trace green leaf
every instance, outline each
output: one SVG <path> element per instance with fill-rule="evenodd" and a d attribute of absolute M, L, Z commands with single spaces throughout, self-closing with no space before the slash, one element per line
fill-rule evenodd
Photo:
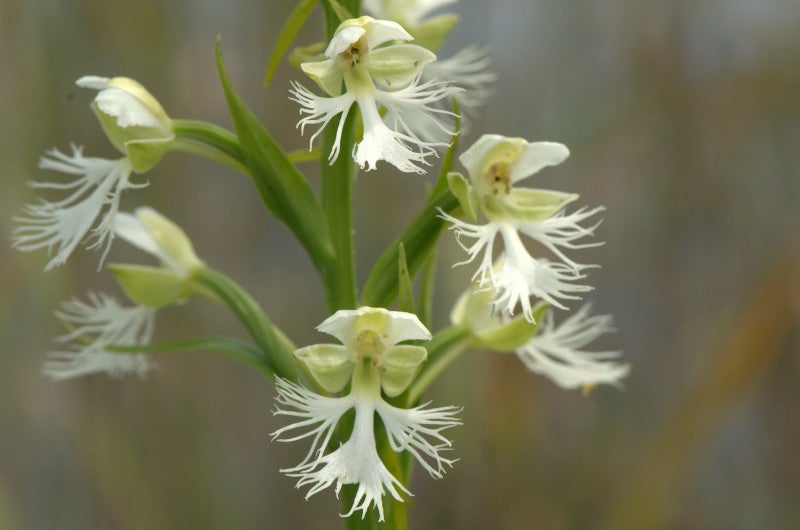
<path fill-rule="evenodd" d="M 435 247 L 429 254 L 427 259 L 422 267 L 419 294 L 418 310 L 417 314 L 423 324 L 429 329 L 432 327 L 433 301 L 435 293 L 435 286 L 437 253 Z"/>
<path fill-rule="evenodd" d="M 396 264 L 399 259 L 399 244 L 403 244 L 406 252 L 409 276 L 414 277 L 435 247 L 439 236 L 445 225 L 445 221 L 439 217 L 439 211 L 451 212 L 459 205 L 457 200 L 446 187 L 428 199 L 420 212 L 402 234 L 392 242 L 376 263 L 365 284 L 362 297 L 362 304 L 374 307 L 388 307 L 398 295 L 398 287 L 396 279 Z"/>
<path fill-rule="evenodd" d="M 346 20 L 354 18 L 353 14 L 341 3 L 336 0 L 324 0 L 323 7 L 325 8 L 328 28 L 328 40 L 332 37 L 339 24 Z M 357 8 L 359 2 L 354 2 L 351 0 L 350 4 L 357 4 L 353 6 Z"/>
<path fill-rule="evenodd" d="M 454 132 L 449 146 L 442 159 L 442 163 L 434 191 L 435 193 L 448 186 L 448 181 L 447 176 L 452 170 L 455 159 L 455 155 L 458 145 L 458 141 L 461 130 L 461 124 L 460 108 L 456 97 L 451 98 L 452 107 L 452 111 L 454 115 Z"/>
<path fill-rule="evenodd" d="M 442 160 L 442 165 L 436 185 L 420 212 L 402 234 L 390 244 L 381 256 L 371 272 L 364 287 L 361 304 L 377 307 L 388 307 L 398 295 L 398 286 L 395 280 L 394 267 L 399 258 L 399 246 L 403 243 L 405 253 L 409 258 L 407 262 L 408 276 L 413 279 L 434 249 L 445 223 L 439 216 L 440 210 L 449 213 L 456 209 L 459 204 L 458 199 L 449 191 L 447 175 L 452 169 L 461 123 L 458 113 L 459 109 L 457 101 L 453 98 L 453 107 L 456 117 L 454 125 L 455 131 L 449 147 Z"/>
<path fill-rule="evenodd" d="M 268 63 L 267 69 L 264 80 L 264 88 L 268 86 L 270 81 L 282 59 L 294 39 L 307 20 L 316 4 L 318 0 L 300 0 L 286 21 L 278 36 Z"/>
<path fill-rule="evenodd" d="M 217 41 L 216 58 L 219 75 L 239 141 L 243 162 L 248 168 L 264 203 L 273 214 L 286 224 L 306 249 L 317 268 L 322 268 L 333 259 L 333 249 L 331 245 L 325 216 L 321 205 L 308 182 L 233 89 L 224 68 L 220 40 Z"/>
<path fill-rule="evenodd" d="M 412 281 L 408 272 L 408 268 L 404 248 L 404 246 L 401 242 L 398 249 L 398 286 L 399 291 L 398 300 L 398 310 L 411 313 L 416 313 L 415 308 Z"/>

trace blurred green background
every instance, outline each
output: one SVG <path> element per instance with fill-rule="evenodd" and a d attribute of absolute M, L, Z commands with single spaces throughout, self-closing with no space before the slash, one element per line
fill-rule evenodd
<path fill-rule="evenodd" d="M 564 142 L 573 152 L 567 163 L 539 174 L 530 184 L 580 193 L 583 204 L 607 206 L 599 236 L 607 244 L 581 253 L 584 261 L 603 264 L 592 275 L 594 310 L 616 315 L 619 332 L 599 346 L 622 349 L 633 369 L 622 390 L 599 388 L 587 398 L 527 373 L 515 357 L 476 352 L 466 355 L 430 393 L 436 404 L 462 404 L 464 425 L 450 431 L 460 462 L 439 482 L 419 471 L 412 486 L 411 515 L 414 528 L 631 528 L 800 528 L 800 356 L 798 352 L 800 303 L 800 12 L 794 0 L 602 1 L 464 0 L 455 5 L 463 18 L 440 55 L 473 43 L 489 46 L 498 78 L 494 96 L 462 147 L 486 132 Z M 308 144 L 294 129 L 298 108 L 288 100 L 288 81 L 302 76 L 285 64 L 267 91 L 260 86 L 269 52 L 292 2 L 256 0 L 0 0 L 0 240 L 0 519 L 2 529 L 332 528 L 339 506 L 329 489 L 308 501 L 278 469 L 294 464 L 306 453 L 302 444 L 271 443 L 267 435 L 284 422 L 271 416 L 273 390 L 254 373 L 232 361 L 202 353 L 163 357 L 158 371 L 144 381 L 96 376 L 52 384 L 39 373 L 53 337 L 63 332 L 51 313 L 60 301 L 91 289 L 118 292 L 108 273 L 96 274 L 98 255 L 77 251 L 65 266 L 45 275 L 43 253 L 23 254 L 10 250 L 11 217 L 35 196 L 24 182 L 48 177 L 35 166 L 45 149 L 83 143 L 91 156 L 115 155 L 88 107 L 92 94 L 73 85 L 81 75 L 128 75 L 148 86 L 172 117 L 204 119 L 230 127 L 213 62 L 213 42 L 219 33 L 232 82 L 281 143 L 291 150 Z M 202 258 L 246 286 L 299 346 L 322 340 L 312 328 L 326 316 L 314 270 L 284 228 L 266 215 L 249 182 L 226 168 L 176 153 L 146 176 L 151 187 L 125 195 L 126 210 L 148 203 L 185 227 Z M 360 176 L 355 221 L 361 276 L 413 213 L 432 178 L 381 171 Z M 194 329 L 244 336 L 238 324 L 210 303 L 194 302 L 158 314 L 157 339 L 192 337 Z M 464 256 L 447 234 L 442 245 L 436 328 L 440 327 L 470 271 L 447 267 Z M 298 42 L 317 41 L 321 24 L 318 12 Z M 110 261 L 143 258 L 116 244 Z"/>

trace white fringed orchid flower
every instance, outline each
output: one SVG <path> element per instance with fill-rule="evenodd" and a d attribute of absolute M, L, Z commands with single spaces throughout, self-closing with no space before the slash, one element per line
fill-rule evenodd
<path fill-rule="evenodd" d="M 298 124 L 302 131 L 307 125 L 320 125 L 310 140 L 311 144 L 332 119 L 339 115 L 337 137 L 329 156 L 331 163 L 339 156 L 341 134 L 345 119 L 352 105 L 357 102 L 363 125 L 363 137 L 354 147 L 353 157 L 362 169 L 375 169 L 377 161 L 383 160 L 406 172 L 425 173 L 421 165 L 427 165 L 426 158 L 436 154 L 435 147 L 445 145 L 452 133 L 442 121 L 439 115 L 450 115 L 448 111 L 432 105 L 461 91 L 448 83 L 434 82 L 419 84 L 419 77 L 424 66 L 436 59 L 435 54 L 419 46 L 408 44 L 386 44 L 393 40 L 409 41 L 413 38 L 397 23 L 365 16 L 343 22 L 327 47 L 323 61 L 301 63 L 301 67 L 329 97 L 317 96 L 298 83 L 293 83 L 292 99 L 301 105 L 301 114 L 305 114 Z"/>
<path fill-rule="evenodd" d="M 122 193 L 127 189 L 145 187 L 147 183 L 135 184 L 130 181 L 131 173 L 148 171 L 171 149 L 174 139 L 172 122 L 156 99 L 139 83 L 131 79 L 120 77 L 110 79 L 86 75 L 75 82 L 79 86 L 98 90 L 92 107 L 109 139 L 125 156 L 117 161 L 83 156 L 82 147 L 72 146 L 72 155 L 53 149 L 40 159 L 40 168 L 78 177 L 68 181 L 44 182 L 30 182 L 32 188 L 67 191 L 69 196 L 57 201 L 42 200 L 24 207 L 22 216 L 15 217 L 16 226 L 13 236 L 14 247 L 24 252 L 45 248 L 54 254 L 44 269 L 49 270 L 64 263 L 80 242 L 88 240 L 90 249 L 102 249 L 101 266 L 113 238 L 113 229 Z"/>
<path fill-rule="evenodd" d="M 56 315 L 72 331 L 56 340 L 63 343 L 74 342 L 69 349 L 51 353 L 44 369 L 46 375 L 54 379 L 63 379 L 101 372 L 117 377 L 133 372 L 142 377 L 153 365 L 144 354 L 112 352 L 109 348 L 113 346 L 146 346 L 150 341 L 158 308 L 180 301 L 191 294 L 190 274 L 203 264 L 196 255 L 188 238 L 177 225 L 150 208 L 139 208 L 134 215 L 122 212 L 116 216 L 115 234 L 140 249 L 159 259 L 160 267 L 132 265 L 111 265 L 112 269 L 124 290 L 137 305 L 125 308 L 109 295 L 89 293 L 89 303 L 74 299 L 64 303 Z"/>
<path fill-rule="evenodd" d="M 592 266 L 577 263 L 564 254 L 565 250 L 595 246 L 601 243 L 579 243 L 580 239 L 592 235 L 596 225 L 585 227 L 580 224 L 601 211 L 602 207 L 565 214 L 562 208 L 577 199 L 577 195 L 547 190 L 513 188 L 514 184 L 548 166 L 560 164 L 570 153 L 563 144 L 548 142 L 529 143 L 521 138 L 510 138 L 497 135 L 485 135 L 459 157 L 471 177 L 468 181 L 458 173 L 449 174 L 451 189 L 459 199 L 466 214 L 474 219 L 480 211 L 489 221 L 483 225 L 471 224 L 444 213 L 442 217 L 451 222 L 459 243 L 470 257 L 457 265 L 471 262 L 480 256 L 480 264 L 473 278 L 480 286 L 494 290 L 494 306 L 510 316 L 519 304 L 527 320 L 534 321 L 530 297 L 536 296 L 559 308 L 565 308 L 561 301 L 579 298 L 578 294 L 590 291 L 592 287 L 577 282 L 584 278 L 583 270 Z M 522 235 L 537 241 L 549 250 L 557 261 L 533 257 L 523 243 Z M 499 261 L 495 263 L 493 252 L 495 240 L 499 233 L 505 248 Z M 465 243 L 464 238 L 475 240 L 472 244 Z"/>
<path fill-rule="evenodd" d="M 457 97 L 460 113 L 462 118 L 461 131 L 466 131 L 490 95 L 497 76 L 488 70 L 490 60 L 487 50 L 476 46 L 469 46 L 448 57 L 438 57 L 436 61 L 426 64 L 420 79 L 424 82 L 442 80 L 464 89 Z M 442 7 L 455 3 L 458 0 L 364 0 L 363 5 L 364 9 L 377 18 L 395 21 L 405 28 L 414 39 L 414 43 L 437 53 L 446 38 L 457 22 L 459 17 L 451 12 L 430 16 L 433 12 Z M 449 108 L 450 101 L 440 101 L 438 107 Z"/>
<path fill-rule="evenodd" d="M 294 353 L 326 392 L 337 393 L 350 384 L 350 392 L 342 397 L 325 397 L 287 380 L 277 380 L 277 414 L 298 418 L 297 422 L 277 430 L 271 436 L 285 442 L 312 438 L 311 448 L 304 459 L 298 466 L 281 470 L 289 476 L 298 478 L 297 487 L 309 485 L 308 497 L 334 484 L 337 496 L 343 484 L 357 484 L 357 491 L 353 505 L 345 516 L 361 511 L 363 517 L 372 504 L 379 510 L 379 519 L 383 520 L 382 498 L 386 492 L 399 501 L 410 493 L 386 467 L 376 450 L 374 416 L 380 416 L 392 449 L 397 452 L 408 451 L 436 479 L 455 461 L 441 456 L 441 452 L 449 449 L 451 444 L 440 432 L 459 423 L 455 416 L 459 409 L 455 407 L 401 409 L 384 401 L 381 391 L 390 397 L 397 396 L 409 386 L 427 355 L 422 346 L 398 344 L 408 340 L 429 340 L 431 335 L 414 314 L 362 306 L 356 310 L 339 310 L 316 328 L 335 337 L 343 344 L 319 344 L 299 349 Z M 353 430 L 348 441 L 336 448 L 330 448 L 329 443 L 335 428 L 342 416 L 352 408 L 355 412 Z"/>

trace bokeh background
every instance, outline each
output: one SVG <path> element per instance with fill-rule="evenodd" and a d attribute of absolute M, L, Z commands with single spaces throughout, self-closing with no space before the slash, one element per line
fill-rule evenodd
<path fill-rule="evenodd" d="M 594 310 L 615 315 L 619 331 L 599 346 L 621 349 L 633 367 L 623 389 L 600 388 L 587 397 L 525 372 L 515 357 L 473 351 L 452 368 L 430 394 L 437 404 L 462 404 L 464 425 L 451 431 L 460 461 L 442 481 L 416 473 L 410 511 L 414 528 L 790 529 L 800 527 L 800 354 L 798 350 L 800 311 L 800 10 L 794 0 L 601 1 L 463 0 L 456 5 L 463 18 L 440 55 L 474 43 L 489 46 L 498 78 L 494 96 L 462 146 L 489 132 L 563 142 L 572 149 L 570 160 L 535 177 L 537 185 L 581 193 L 583 204 L 607 206 L 599 235 L 606 245 L 583 252 L 584 261 L 603 264 L 592 274 Z M 339 508 L 330 490 L 307 501 L 277 469 L 296 463 L 306 448 L 269 442 L 268 434 L 282 423 L 271 415 L 273 392 L 257 375 L 232 361 L 201 352 L 161 358 L 159 371 L 143 381 L 96 376 L 54 384 L 41 377 L 41 366 L 53 338 L 62 332 L 51 312 L 60 301 L 92 289 L 119 293 L 108 273 L 96 273 L 98 255 L 77 251 L 63 268 L 44 274 L 45 255 L 10 250 L 11 217 L 35 196 L 24 182 L 48 177 L 35 166 L 44 149 L 82 143 L 93 156 L 115 155 L 88 108 L 92 94 L 73 85 L 80 75 L 129 75 L 147 85 L 173 117 L 196 118 L 230 126 L 213 64 L 213 40 L 221 34 L 228 70 L 237 89 L 284 146 L 293 150 L 307 145 L 294 129 L 298 109 L 287 98 L 288 81 L 302 76 L 285 64 L 267 91 L 261 85 L 268 54 L 292 2 L 256 0 L 0 0 L 0 339 L 0 529 L 335 528 Z M 147 175 L 150 188 L 125 195 L 124 206 L 152 205 L 185 227 L 203 259 L 245 285 L 298 345 L 323 340 L 312 328 L 326 316 L 314 270 L 283 227 L 266 215 L 249 182 L 227 168 L 176 153 Z M 379 170 L 358 179 L 355 221 L 361 276 L 422 202 L 427 178 Z M 245 336 L 239 325 L 219 308 L 201 301 L 159 313 L 157 339 L 189 338 L 197 331 Z M 440 246 L 441 268 L 435 328 L 441 326 L 469 271 L 447 269 L 463 256 L 448 234 Z M 320 39 L 319 12 L 298 41 L 304 44 Z M 142 260 L 117 244 L 110 260 Z"/>

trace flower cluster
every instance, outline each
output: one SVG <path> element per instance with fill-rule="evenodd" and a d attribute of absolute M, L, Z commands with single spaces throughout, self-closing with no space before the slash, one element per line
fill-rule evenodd
<path fill-rule="evenodd" d="M 161 346 L 170 351 L 182 344 L 219 351 L 255 367 L 273 382 L 277 392 L 275 414 L 294 421 L 272 432 L 272 439 L 284 442 L 307 440 L 310 446 L 302 461 L 281 471 L 308 489 L 307 497 L 332 486 L 338 497 L 343 487 L 355 492 L 344 517 L 376 511 L 380 521 L 395 511 L 383 509 L 385 500 L 403 501 L 410 495 L 408 463 L 415 461 L 433 477 L 440 478 L 457 460 L 447 456 L 452 444 L 442 432 L 460 423 L 458 406 L 430 407 L 421 398 L 430 383 L 468 346 L 516 354 L 527 368 L 565 388 L 618 385 L 630 368 L 618 362 L 619 351 L 589 351 L 586 345 L 613 329 L 611 316 L 591 316 L 588 304 L 557 323 L 553 312 L 590 291 L 585 272 L 596 265 L 579 263 L 568 253 L 601 244 L 592 240 L 602 207 L 565 211 L 578 195 L 516 186 L 545 167 L 561 164 L 570 154 L 564 144 L 485 134 L 458 157 L 468 176 L 452 171 L 458 108 L 472 118 L 494 82 L 486 52 L 471 46 L 440 62 L 435 53 L 458 19 L 450 14 L 431 16 L 432 11 L 456 0 L 364 0 L 365 8 L 375 15 L 342 20 L 322 55 L 299 65 L 325 95 L 317 95 L 296 81 L 291 83 L 290 98 L 301 106 L 298 128 L 315 127 L 310 144 L 339 116 L 327 161 L 332 164 L 344 149 L 364 171 L 374 170 L 381 160 L 406 173 L 423 173 L 438 149 L 449 147 L 440 178 L 421 213 L 372 270 L 385 292 L 359 291 L 355 283 L 350 206 L 350 164 L 335 164 L 319 198 L 288 154 L 278 147 L 232 89 L 218 49 L 218 68 L 237 134 L 208 124 L 170 119 L 156 99 L 140 84 L 128 78 L 82 77 L 76 84 L 99 91 L 91 105 L 108 138 L 123 156 L 117 160 L 84 157 L 82 147 L 73 146 L 71 155 L 52 149 L 39 166 L 68 175 L 65 181 L 31 183 L 33 188 L 66 193 L 66 197 L 29 204 L 17 218 L 13 246 L 24 251 L 46 249 L 52 253 L 45 270 L 63 264 L 82 241 L 102 251 L 101 265 L 116 236 L 157 259 L 159 265 L 109 264 L 109 268 L 133 305 L 121 305 L 110 294 L 90 293 L 87 301 L 70 300 L 56 313 L 68 329 L 43 369 L 48 377 L 59 380 L 95 373 L 143 375 L 154 366 L 146 355 Z M 255 181 L 267 207 L 298 236 L 321 275 L 332 315 L 315 328 L 339 341 L 297 348 L 246 292 L 199 260 L 187 235 L 174 223 L 147 206 L 128 214 L 119 210 L 124 190 L 145 187 L 130 177 L 151 170 L 167 152 L 178 149 L 203 155 L 247 173 Z M 451 312 L 452 325 L 434 336 L 413 311 L 416 306 L 430 308 L 434 291 L 428 282 L 416 301 L 412 283 L 431 255 L 446 220 L 469 257 L 458 265 L 478 262 L 470 286 Z M 254 344 L 219 336 L 163 346 L 150 344 L 157 310 L 200 294 L 226 307 L 244 324 Z M 549 256 L 534 255 L 527 245 L 543 246 Z M 349 115 L 357 116 L 358 127 L 344 127 Z M 389 306 L 397 299 L 399 311 L 357 303 Z M 344 8 L 328 3 L 329 16 Z"/>

